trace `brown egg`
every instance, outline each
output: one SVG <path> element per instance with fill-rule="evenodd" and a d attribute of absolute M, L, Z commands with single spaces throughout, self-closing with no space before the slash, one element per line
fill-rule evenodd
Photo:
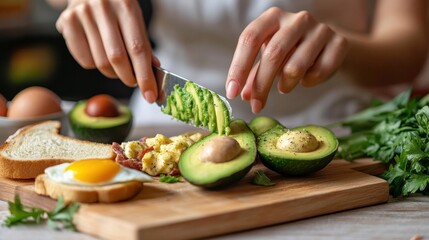
<path fill-rule="evenodd" d="M 0 93 L 0 117 L 6 117 L 7 115 L 7 101 Z"/>
<path fill-rule="evenodd" d="M 118 104 L 117 100 L 111 96 L 107 94 L 100 94 L 95 96 L 94 96 L 89 99 L 86 104 L 85 111 L 89 116 L 96 117 L 116 117 L 119 115 Z"/>
<path fill-rule="evenodd" d="M 27 119 L 46 115 L 62 111 L 60 98 L 54 93 L 48 89 L 43 87 L 30 87 L 23 90 L 16 95 L 12 100 L 10 104 L 7 116 L 12 119 Z"/>

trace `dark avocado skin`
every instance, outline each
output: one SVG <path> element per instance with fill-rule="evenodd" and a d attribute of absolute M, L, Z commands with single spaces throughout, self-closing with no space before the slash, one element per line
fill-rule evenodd
<path fill-rule="evenodd" d="M 336 151 L 322 158 L 309 161 L 307 160 L 304 161 L 300 160 L 291 160 L 285 161 L 281 158 L 277 158 L 273 156 L 265 155 L 259 155 L 260 160 L 266 167 L 283 175 L 292 176 L 300 176 L 307 175 L 313 173 L 322 169 L 329 164 L 334 157 L 336 153 Z"/>
<path fill-rule="evenodd" d="M 199 155 L 200 147 L 204 145 L 205 141 L 208 141 L 212 138 L 218 136 L 218 133 L 213 133 L 207 136 L 184 151 L 181 156 L 179 162 L 179 168 L 182 175 L 187 181 L 194 185 L 213 190 L 225 188 L 237 182 L 245 176 L 249 172 L 255 161 L 257 152 L 256 147 L 256 140 L 254 135 L 243 120 L 233 120 L 230 125 L 231 129 L 231 133 L 228 137 L 240 138 L 240 144 L 246 153 L 230 161 L 231 165 L 228 169 L 223 168 L 222 177 L 216 175 L 216 171 L 222 168 L 216 168 L 216 164 L 224 164 L 222 163 L 217 163 L 198 165 L 200 164 L 193 164 L 193 161 L 201 161 L 197 156 Z M 202 179 L 199 177 L 195 177 L 195 173 L 201 173 L 203 172 L 214 173 L 211 177 Z M 202 166 L 202 168 L 198 168 L 197 166 Z M 206 173 L 201 176 L 207 175 Z"/>
<path fill-rule="evenodd" d="M 119 125 L 114 127 L 99 129 L 90 128 L 81 125 L 75 122 L 69 121 L 75 137 L 79 139 L 84 140 L 101 143 L 111 144 L 112 142 L 116 142 L 120 143 L 124 141 L 127 137 L 132 127 L 132 117 L 127 124 Z"/>
<path fill-rule="evenodd" d="M 126 109 L 126 112 L 121 113 L 121 117 L 123 114 L 127 114 L 127 121 L 116 124 L 111 125 L 108 127 L 101 127 L 94 123 L 89 124 L 85 122 L 81 116 L 81 114 L 87 114 L 81 109 L 85 109 L 81 105 L 86 103 L 86 101 L 81 101 L 76 104 L 72 109 L 68 115 L 70 127 L 73 132 L 74 136 L 79 139 L 84 140 L 101 143 L 111 144 L 112 142 L 116 142 L 120 143 L 124 141 L 127 137 L 132 127 L 133 121 L 133 117 L 130 109 L 125 106 L 121 107 Z"/>
<path fill-rule="evenodd" d="M 248 125 L 251 130 L 253 131 L 256 136 L 258 136 L 272 128 L 278 125 L 282 125 L 276 119 L 266 116 L 257 116 L 250 121 Z"/>
<path fill-rule="evenodd" d="M 193 185 L 197 185 L 197 186 L 212 190 L 218 190 L 223 189 L 227 187 L 229 187 L 235 184 L 243 178 L 249 172 L 253 165 L 254 164 L 250 165 L 246 168 L 233 174 L 226 178 L 221 179 L 215 182 L 208 184 L 199 185 L 192 183 Z"/>
<path fill-rule="evenodd" d="M 262 134 L 258 138 L 258 152 L 259 158 L 264 165 L 268 168 L 283 175 L 292 176 L 301 176 L 310 174 L 320 170 L 330 163 L 335 156 L 338 148 L 338 139 L 328 130 L 323 131 L 331 136 L 326 139 L 331 139 L 333 148 L 321 155 L 315 153 L 310 159 L 305 159 L 305 160 L 294 158 L 293 153 L 287 152 L 283 155 L 273 154 L 273 151 L 265 149 L 264 141 L 266 141 L 279 138 L 284 132 L 287 129 L 279 125 L 278 125 Z M 325 129 L 322 126 L 318 128 Z M 294 129 L 302 128 L 303 127 L 298 127 Z"/>

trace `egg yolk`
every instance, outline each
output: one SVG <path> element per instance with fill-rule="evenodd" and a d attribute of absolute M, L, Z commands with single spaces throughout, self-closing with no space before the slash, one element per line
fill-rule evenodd
<path fill-rule="evenodd" d="M 67 166 L 64 172 L 66 175 L 70 176 L 74 179 L 80 181 L 88 183 L 99 183 L 108 181 L 114 177 L 120 170 L 120 165 L 113 161 L 109 160 L 89 159 L 91 160 L 84 160 L 76 161 Z"/>

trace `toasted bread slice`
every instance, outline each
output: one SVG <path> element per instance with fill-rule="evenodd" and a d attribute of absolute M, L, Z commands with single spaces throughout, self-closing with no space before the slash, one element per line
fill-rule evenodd
<path fill-rule="evenodd" d="M 115 154 L 112 149 L 111 145 L 80 140 L 59 134 L 61 125 L 59 121 L 47 121 L 27 126 L 22 128 L 8 138 L 0 147 L 0 177 L 16 179 L 33 179 L 38 175 L 44 173 L 44 169 L 51 166 L 66 162 L 72 162 L 76 160 L 89 159 L 115 159 Z"/>
<path fill-rule="evenodd" d="M 138 181 L 133 181 L 101 186 L 80 186 L 61 183 L 52 180 L 45 174 L 40 174 L 35 181 L 35 192 L 42 195 L 46 195 L 57 200 L 62 195 L 65 202 L 71 202 L 94 203 L 99 202 L 108 203 L 126 200 L 134 196 L 142 190 L 143 183 Z"/>

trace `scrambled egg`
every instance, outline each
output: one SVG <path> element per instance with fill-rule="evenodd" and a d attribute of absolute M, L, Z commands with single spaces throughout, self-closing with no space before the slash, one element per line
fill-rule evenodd
<path fill-rule="evenodd" d="M 161 174 L 168 174 L 173 170 L 178 168 L 178 163 L 180 156 L 183 151 L 194 143 L 200 140 L 204 136 L 200 133 L 186 133 L 181 135 L 175 136 L 169 138 L 161 134 L 157 134 L 155 137 L 146 139 L 146 146 L 142 143 L 137 141 L 133 141 L 122 143 L 121 145 L 124 150 L 124 153 L 127 158 L 138 158 L 139 153 L 148 147 L 153 149 L 145 153 L 142 159 L 142 171 L 154 176 Z"/>

